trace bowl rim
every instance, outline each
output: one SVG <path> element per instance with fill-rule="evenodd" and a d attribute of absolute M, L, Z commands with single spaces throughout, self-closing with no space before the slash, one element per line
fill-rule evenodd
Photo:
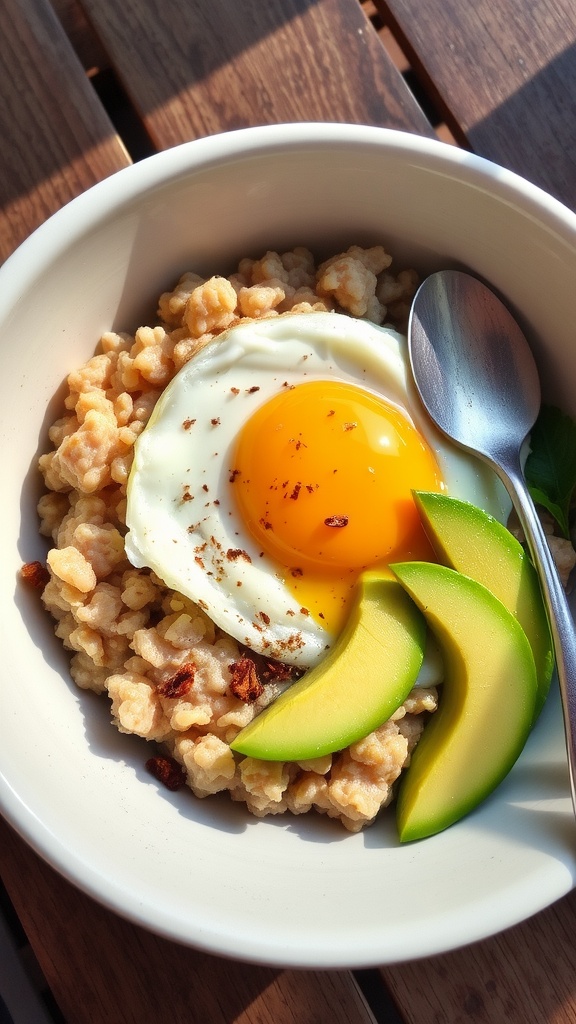
<path fill-rule="evenodd" d="M 518 174 L 484 157 L 444 142 L 397 129 L 338 122 L 288 122 L 280 124 L 241 128 L 195 139 L 156 153 L 117 171 L 88 188 L 51 215 L 30 234 L 0 266 L 0 311 L 11 306 L 27 283 L 46 265 L 86 232 L 94 228 L 103 215 L 110 216 L 149 191 L 217 162 L 305 147 L 360 146 L 382 149 L 397 156 L 425 158 L 438 172 L 455 171 L 482 189 L 488 182 L 504 201 L 517 206 L 519 195 L 535 217 L 544 217 L 549 228 L 562 234 L 576 232 L 576 213 L 544 190 Z"/>

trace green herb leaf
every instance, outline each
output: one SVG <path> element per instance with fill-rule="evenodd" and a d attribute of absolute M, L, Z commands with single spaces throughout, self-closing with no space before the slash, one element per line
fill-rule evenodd
<path fill-rule="evenodd" d="M 556 407 L 543 405 L 531 435 L 530 442 L 531 450 L 526 462 L 525 473 L 530 492 L 535 502 L 545 507 L 557 521 L 564 536 L 569 537 L 569 512 L 576 485 L 576 422 Z"/>

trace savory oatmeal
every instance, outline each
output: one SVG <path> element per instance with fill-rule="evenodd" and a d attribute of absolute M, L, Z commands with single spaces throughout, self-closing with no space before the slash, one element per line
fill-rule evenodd
<path fill-rule="evenodd" d="M 438 707 L 435 688 L 416 687 L 394 715 L 374 732 L 339 753 L 300 763 L 266 762 L 232 753 L 229 745 L 243 728 L 298 675 L 297 670 L 252 653 L 217 627 L 199 605 L 166 586 L 153 571 L 131 566 L 124 547 L 127 487 L 135 444 L 168 382 L 212 339 L 238 323 L 290 313 L 343 312 L 403 331 L 417 282 L 414 271 L 391 272 L 391 258 L 381 246 L 365 249 L 355 246 L 317 265 L 305 247 L 284 253 L 268 252 L 260 259 L 242 259 L 235 274 L 206 280 L 191 272 L 183 274 L 173 290 L 159 296 L 157 324 L 140 327 L 135 335 L 104 333 L 97 354 L 69 376 L 64 413 L 49 430 L 52 449 L 39 459 L 47 490 L 38 504 L 42 534 L 51 539 L 45 580 L 43 568 L 27 567 L 27 573 L 43 586 L 43 602 L 56 621 L 56 634 L 71 653 L 71 673 L 78 687 L 109 695 L 113 722 L 122 733 L 132 733 L 158 744 L 147 764 L 154 775 L 172 789 L 186 783 L 199 798 L 225 790 L 257 816 L 314 809 L 340 820 L 349 831 L 358 831 L 391 801 L 394 784 L 419 738 L 427 715 Z"/>

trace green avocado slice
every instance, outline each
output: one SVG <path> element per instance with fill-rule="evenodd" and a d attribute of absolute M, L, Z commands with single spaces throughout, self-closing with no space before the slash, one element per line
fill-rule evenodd
<path fill-rule="evenodd" d="M 307 760 L 342 749 L 370 733 L 388 719 L 402 703 L 412 688 L 422 665 L 426 631 L 424 618 L 396 581 L 373 572 L 364 574 L 360 579 L 356 599 L 344 630 L 324 660 L 295 683 L 240 732 L 231 745 L 232 750 L 258 759 L 285 761 Z"/>
<path fill-rule="evenodd" d="M 445 677 L 438 711 L 433 715 L 413 753 L 410 765 L 401 779 L 397 802 L 397 826 L 401 842 L 423 838 L 441 831 L 461 818 L 487 797 L 510 770 L 522 750 L 531 728 L 537 693 L 536 671 L 530 645 L 517 620 L 493 594 L 479 583 L 447 567 L 424 562 L 391 565 L 399 581 L 423 612 L 442 649 L 445 666 Z"/>
<path fill-rule="evenodd" d="M 535 718 L 540 713 L 548 693 L 554 666 L 553 646 L 537 574 L 527 553 L 513 535 L 496 519 L 470 503 L 439 493 L 416 491 L 414 496 L 423 524 L 439 560 L 484 585 L 515 615 L 529 640 L 535 661 L 538 684 Z"/>

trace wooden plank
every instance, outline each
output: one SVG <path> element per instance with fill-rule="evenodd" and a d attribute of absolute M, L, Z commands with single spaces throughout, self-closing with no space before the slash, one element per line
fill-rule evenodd
<path fill-rule="evenodd" d="M 574 927 L 576 908 L 576 891 L 526 922 L 509 930 L 494 938 L 442 956 L 388 968 L 381 968 L 381 974 L 393 993 L 407 1024 L 437 1024 L 444 1021 L 453 1024 L 501 1024 L 576 1024 L 576 1000 L 574 994 L 574 980 L 576 965 L 576 950 L 574 942 Z"/>
<path fill-rule="evenodd" d="M 436 102 L 459 141 L 469 145 L 476 152 L 521 174 L 576 209 L 576 6 L 572 0 L 505 0 L 486 0 L 375 0 L 376 8 L 395 32 L 413 67 Z"/>
<path fill-rule="evenodd" d="M 155 1024 L 169 1020 L 173 1024 L 301 1024 L 351 1024 L 376 1024 L 351 974 L 345 971 L 313 972 L 278 970 L 222 960 L 164 940 L 114 915 L 74 888 L 35 855 L 0 818 L 0 869 L 10 880 L 9 893 L 27 934 L 37 940 L 31 943 L 55 998 L 68 1024 Z M 243 954 L 239 943 L 238 956 Z"/>
<path fill-rule="evenodd" d="M 90 74 L 108 67 L 108 57 L 98 38 L 86 18 L 84 13 L 77 0 L 51 0 L 51 4 L 83 67 Z"/>
<path fill-rule="evenodd" d="M 83 6 L 104 43 L 124 87 L 144 121 L 157 148 L 165 148 L 191 138 L 245 126 L 307 120 L 325 120 L 383 125 L 433 135 L 431 127 L 387 54 L 357 0 L 209 0 L 168 0 L 160 6 L 156 0 L 125 0 L 121 7 L 106 0 L 82 0 Z"/>
<path fill-rule="evenodd" d="M 0 224 L 0 261 L 4 259 L 29 233 L 58 208 L 94 183 L 131 162 L 90 85 L 69 41 L 47 0 L 0 0 L 2 31 L 0 35 L 0 65 L 2 72 L 0 87 L 0 204 L 3 214 Z"/>

